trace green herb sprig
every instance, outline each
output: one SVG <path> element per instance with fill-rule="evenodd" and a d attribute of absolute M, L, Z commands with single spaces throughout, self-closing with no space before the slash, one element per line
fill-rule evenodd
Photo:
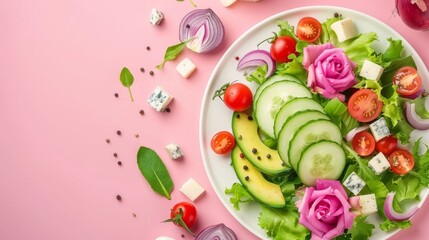
<path fill-rule="evenodd" d="M 127 87 L 131 98 L 132 103 L 134 100 L 131 90 L 131 88 L 130 88 L 134 81 L 134 77 L 128 68 L 124 67 L 123 68 L 120 74 L 120 80 L 123 86 Z"/>
<path fill-rule="evenodd" d="M 164 59 L 163 60 L 160 64 L 155 67 L 160 70 L 161 70 L 166 62 L 169 61 L 174 60 L 183 50 L 187 43 L 191 41 L 193 38 L 188 39 L 188 40 L 175 45 L 169 46 L 166 51 L 164 55 Z"/>

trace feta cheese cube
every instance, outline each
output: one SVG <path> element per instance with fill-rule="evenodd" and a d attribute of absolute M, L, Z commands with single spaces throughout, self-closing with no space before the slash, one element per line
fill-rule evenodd
<path fill-rule="evenodd" d="M 362 68 L 359 74 L 359 76 L 363 77 L 367 79 L 378 81 L 380 78 L 384 70 L 385 69 L 381 66 L 377 64 L 367 60 L 365 60 L 363 64 Z"/>
<path fill-rule="evenodd" d="M 231 5 L 238 0 L 221 0 L 222 5 L 225 7 L 227 7 Z"/>
<path fill-rule="evenodd" d="M 359 177 L 355 172 L 352 172 L 345 180 L 343 183 L 343 185 L 355 195 L 357 195 L 363 188 L 366 184 L 366 182 Z"/>
<path fill-rule="evenodd" d="M 390 132 L 385 119 L 382 116 L 381 118 L 374 122 L 369 125 L 370 130 L 376 141 L 378 141 L 385 137 L 389 136 L 390 134 Z"/>
<path fill-rule="evenodd" d="M 162 21 L 164 18 L 164 14 L 160 11 L 154 8 L 151 10 L 150 23 L 153 25 L 159 25 Z"/>
<path fill-rule="evenodd" d="M 177 159 L 183 157 L 184 154 L 183 153 L 179 146 L 179 145 L 172 143 L 169 144 L 165 146 L 165 148 L 167 151 L 171 159 Z"/>
<path fill-rule="evenodd" d="M 203 188 L 192 178 L 189 179 L 189 180 L 184 183 L 180 189 L 180 193 L 181 192 L 187 196 L 190 200 L 194 202 L 196 200 L 205 192 L 204 188 Z"/>
<path fill-rule="evenodd" d="M 358 216 L 362 215 L 366 216 L 377 212 L 378 210 L 375 193 L 371 194 L 356 196 L 349 198 L 349 202 L 351 206 L 351 211 L 357 215 Z"/>
<path fill-rule="evenodd" d="M 168 107 L 169 103 L 173 100 L 173 96 L 163 89 L 162 87 L 158 86 L 157 86 L 151 95 L 147 100 L 147 104 L 148 102 L 152 108 L 159 112 L 163 111 L 164 109 Z"/>
<path fill-rule="evenodd" d="M 357 34 L 357 32 L 354 24 L 351 19 L 352 18 L 346 18 L 336 22 L 331 25 L 331 28 L 336 34 L 339 42 L 343 42 L 356 36 Z"/>
<path fill-rule="evenodd" d="M 390 164 L 389 162 L 382 152 L 381 152 L 374 156 L 368 163 L 368 167 L 373 170 L 376 175 L 380 175 L 382 173 L 386 170 L 390 168 Z"/>
<path fill-rule="evenodd" d="M 187 78 L 196 70 L 196 66 L 190 59 L 186 58 L 185 58 L 176 66 L 176 70 L 183 76 L 181 77 Z"/>

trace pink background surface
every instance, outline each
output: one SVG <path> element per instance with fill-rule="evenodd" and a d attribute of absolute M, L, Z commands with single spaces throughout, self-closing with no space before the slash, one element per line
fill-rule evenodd
<path fill-rule="evenodd" d="M 257 239 L 228 213 L 216 196 L 206 175 L 200 153 L 198 135 L 199 114 L 204 88 L 215 65 L 227 48 L 246 30 L 258 22 L 276 13 L 296 7 L 311 5 L 334 5 L 355 9 L 380 19 L 404 36 L 419 53 L 426 65 L 429 63 L 429 51 L 427 47 L 428 32 L 418 32 L 407 28 L 394 13 L 394 0 L 366 0 L 354 1 L 314 0 L 298 1 L 264 0 L 258 3 L 240 2 L 229 8 L 224 8 L 218 0 L 195 0 L 199 8 L 212 8 L 223 21 L 226 32 L 225 43 L 216 51 L 209 54 L 197 54 L 186 51 L 176 61 L 167 63 L 163 72 L 153 67 L 160 62 L 166 47 L 178 42 L 178 26 L 181 18 L 194 8 L 186 1 L 165 0 L 153 1 L 144 0 L 102 1 L 65 0 L 61 1 L 40 0 L 36 1 L 2 1 L 0 13 L 0 239 L 11 240 L 34 239 L 152 239 L 164 235 L 180 239 L 183 233 L 186 239 L 192 239 L 183 229 L 161 221 L 168 218 L 170 209 L 175 203 L 188 200 L 178 189 L 191 176 L 206 189 L 206 195 L 196 202 L 199 218 L 194 231 L 198 232 L 207 226 L 223 222 L 235 231 L 240 239 Z M 136 152 L 141 144 L 157 151 L 170 171 L 175 187 L 170 201 L 154 193 L 139 171 L 136 162 Z M 427 239 L 429 203 L 425 203 L 413 220 L 414 226 L 396 235 L 393 239 Z M 170 113 L 157 113 L 145 101 L 157 85 L 161 85 L 175 96 Z M 136 101 L 131 102 L 127 90 L 120 83 L 118 77 L 122 66 L 128 66 L 136 78 L 132 90 Z M 189 57 L 197 64 L 198 70 L 188 79 L 183 79 L 175 70 L 176 63 L 185 57 Z M 163 147 L 172 142 L 179 144 L 185 153 L 185 158 L 179 161 L 170 160 Z M 154 27 L 149 22 L 150 10 L 155 7 L 164 12 L 166 18 L 161 26 Z M 120 203 L 114 198 L 119 193 L 123 199 Z M 122 136 L 115 135 L 117 130 L 122 130 Z M 139 67 L 145 67 L 145 74 L 139 71 Z M 138 112 L 142 109 L 146 112 L 142 117 Z M 123 166 L 117 166 L 117 160 L 122 161 Z M 110 145 L 105 142 L 106 138 L 111 140 Z M 155 72 L 154 76 L 149 75 L 150 70 Z M 119 98 L 113 96 L 117 91 Z M 112 156 L 116 151 L 118 158 Z"/>

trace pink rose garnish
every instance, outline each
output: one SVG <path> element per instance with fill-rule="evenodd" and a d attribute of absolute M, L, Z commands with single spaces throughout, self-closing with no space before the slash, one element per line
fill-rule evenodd
<path fill-rule="evenodd" d="M 355 215 L 350 210 L 351 206 L 348 202 L 348 197 L 340 182 L 333 180 L 317 180 L 316 184 L 316 188 L 312 187 L 307 187 L 305 191 L 304 196 L 297 204 L 300 215 L 299 223 L 308 228 L 312 233 L 312 240 L 325 240 L 332 239 L 342 234 L 345 229 L 349 229 L 352 227 Z"/>
<path fill-rule="evenodd" d="M 353 70 L 357 66 L 347 56 L 342 49 L 336 48 L 330 43 L 319 45 L 310 45 L 304 48 L 303 66 L 308 72 L 307 86 L 312 88 L 313 92 L 317 92 L 330 99 L 337 97 L 339 100 L 344 101 L 345 97 L 341 92 L 345 91 L 357 83 Z"/>

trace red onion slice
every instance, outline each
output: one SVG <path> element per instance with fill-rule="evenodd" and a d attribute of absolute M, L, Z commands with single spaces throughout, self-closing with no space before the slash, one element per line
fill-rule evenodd
<path fill-rule="evenodd" d="M 209 52 L 213 50 L 219 46 L 223 42 L 224 34 L 224 28 L 222 23 L 218 16 L 210 9 L 197 9 L 192 11 L 185 15 L 180 23 L 179 28 L 179 38 L 181 42 L 188 41 L 186 40 L 193 39 L 187 45 L 188 48 L 193 51 L 198 53 Z"/>
<path fill-rule="evenodd" d="M 406 110 L 405 108 L 406 116 L 407 120 L 409 124 L 415 128 L 420 130 L 424 130 L 429 129 L 429 119 L 422 119 L 415 111 L 415 104 L 413 103 L 406 102 Z"/>
<path fill-rule="evenodd" d="M 196 236 L 195 240 L 238 240 L 238 239 L 235 233 L 223 223 L 215 225 L 213 225 L 208 227 L 203 230 Z"/>
<path fill-rule="evenodd" d="M 429 12 L 427 9 L 429 5 L 429 0 L 396 0 L 396 8 L 400 17 L 407 26 L 413 29 L 424 31 L 429 30 Z"/>
<path fill-rule="evenodd" d="M 390 192 L 387 196 L 384 205 L 384 211 L 387 218 L 392 221 L 402 221 L 407 220 L 413 216 L 417 211 L 420 208 L 416 205 L 415 205 L 403 213 L 398 213 L 393 207 L 393 201 L 395 194 L 395 192 Z"/>
<path fill-rule="evenodd" d="M 268 68 L 267 69 L 266 78 L 274 74 L 276 65 L 274 60 L 269 52 L 264 50 L 254 50 L 249 52 L 242 57 L 238 63 L 237 68 L 237 70 L 241 70 L 241 69 L 253 66 L 260 66 L 266 64 Z"/>

